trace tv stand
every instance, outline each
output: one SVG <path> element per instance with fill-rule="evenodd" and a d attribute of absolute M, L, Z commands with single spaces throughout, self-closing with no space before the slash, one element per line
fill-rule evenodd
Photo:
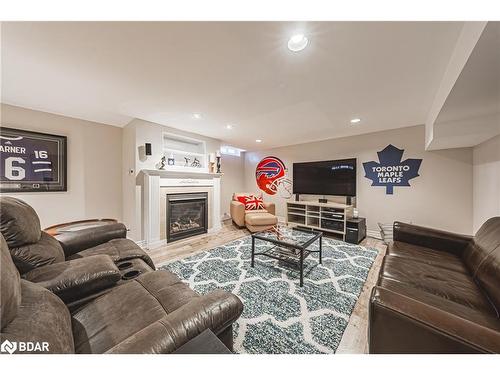
<path fill-rule="evenodd" d="M 303 227 L 335 234 L 342 236 L 342 240 L 345 240 L 346 228 L 346 221 L 352 217 L 353 206 L 349 205 L 331 202 L 326 203 L 322 203 L 310 201 L 301 201 L 294 200 L 286 202 L 286 225 L 293 226 Z"/>

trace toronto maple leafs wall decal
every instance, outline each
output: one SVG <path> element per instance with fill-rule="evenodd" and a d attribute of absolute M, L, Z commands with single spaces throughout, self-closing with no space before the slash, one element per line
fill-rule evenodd
<path fill-rule="evenodd" d="M 386 186 L 386 194 L 393 194 L 394 186 L 410 186 L 409 180 L 419 176 L 419 169 L 423 159 L 408 159 L 402 160 L 404 150 L 396 147 L 390 144 L 381 151 L 377 152 L 378 156 L 379 162 L 373 161 L 363 163 L 366 178 L 372 180 L 372 186 Z"/>

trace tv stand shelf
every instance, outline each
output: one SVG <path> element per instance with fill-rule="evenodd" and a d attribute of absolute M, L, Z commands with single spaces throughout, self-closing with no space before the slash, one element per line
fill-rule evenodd
<path fill-rule="evenodd" d="M 353 206 L 349 205 L 331 202 L 326 203 L 322 203 L 310 201 L 294 201 L 287 201 L 286 220 L 287 225 L 294 226 L 298 226 L 327 232 L 341 235 L 343 240 L 345 240 L 346 228 L 346 221 L 352 217 Z"/>

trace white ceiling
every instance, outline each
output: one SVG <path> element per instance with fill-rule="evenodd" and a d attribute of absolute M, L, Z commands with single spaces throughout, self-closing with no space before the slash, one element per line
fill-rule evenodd
<path fill-rule="evenodd" d="M 221 139 L 232 145 L 252 150 L 371 132 L 381 130 L 423 124 L 464 22 L 126 22 L 125 22 L 2 23 L 2 102 L 83 119 L 124 127 L 134 117 Z M 285 48 L 289 36 L 298 31 L 304 32 L 309 39 L 309 45 L 302 53 L 292 53 Z M 349 119 L 360 116 L 362 123 L 350 126 Z M 202 113 L 202 119 L 192 119 L 192 113 Z M 234 130 L 225 129 L 226 124 L 234 124 Z M 261 144 L 254 143 L 257 138 L 264 140 Z"/>
<path fill-rule="evenodd" d="M 431 149 L 437 149 L 474 146 L 500 134 L 500 22 L 489 22 L 482 33 L 439 113 L 434 125 Z"/>

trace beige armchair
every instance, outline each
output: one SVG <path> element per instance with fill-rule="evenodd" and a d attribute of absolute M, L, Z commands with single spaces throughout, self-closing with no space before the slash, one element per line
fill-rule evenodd
<path fill-rule="evenodd" d="M 264 202 L 264 209 L 256 210 L 245 210 L 245 205 L 237 200 L 236 196 L 245 195 L 249 195 L 253 193 L 234 193 L 230 205 L 230 214 L 234 224 L 240 228 L 245 227 L 252 232 L 256 232 L 265 230 L 277 224 L 277 218 L 275 215 L 275 203 Z"/>

